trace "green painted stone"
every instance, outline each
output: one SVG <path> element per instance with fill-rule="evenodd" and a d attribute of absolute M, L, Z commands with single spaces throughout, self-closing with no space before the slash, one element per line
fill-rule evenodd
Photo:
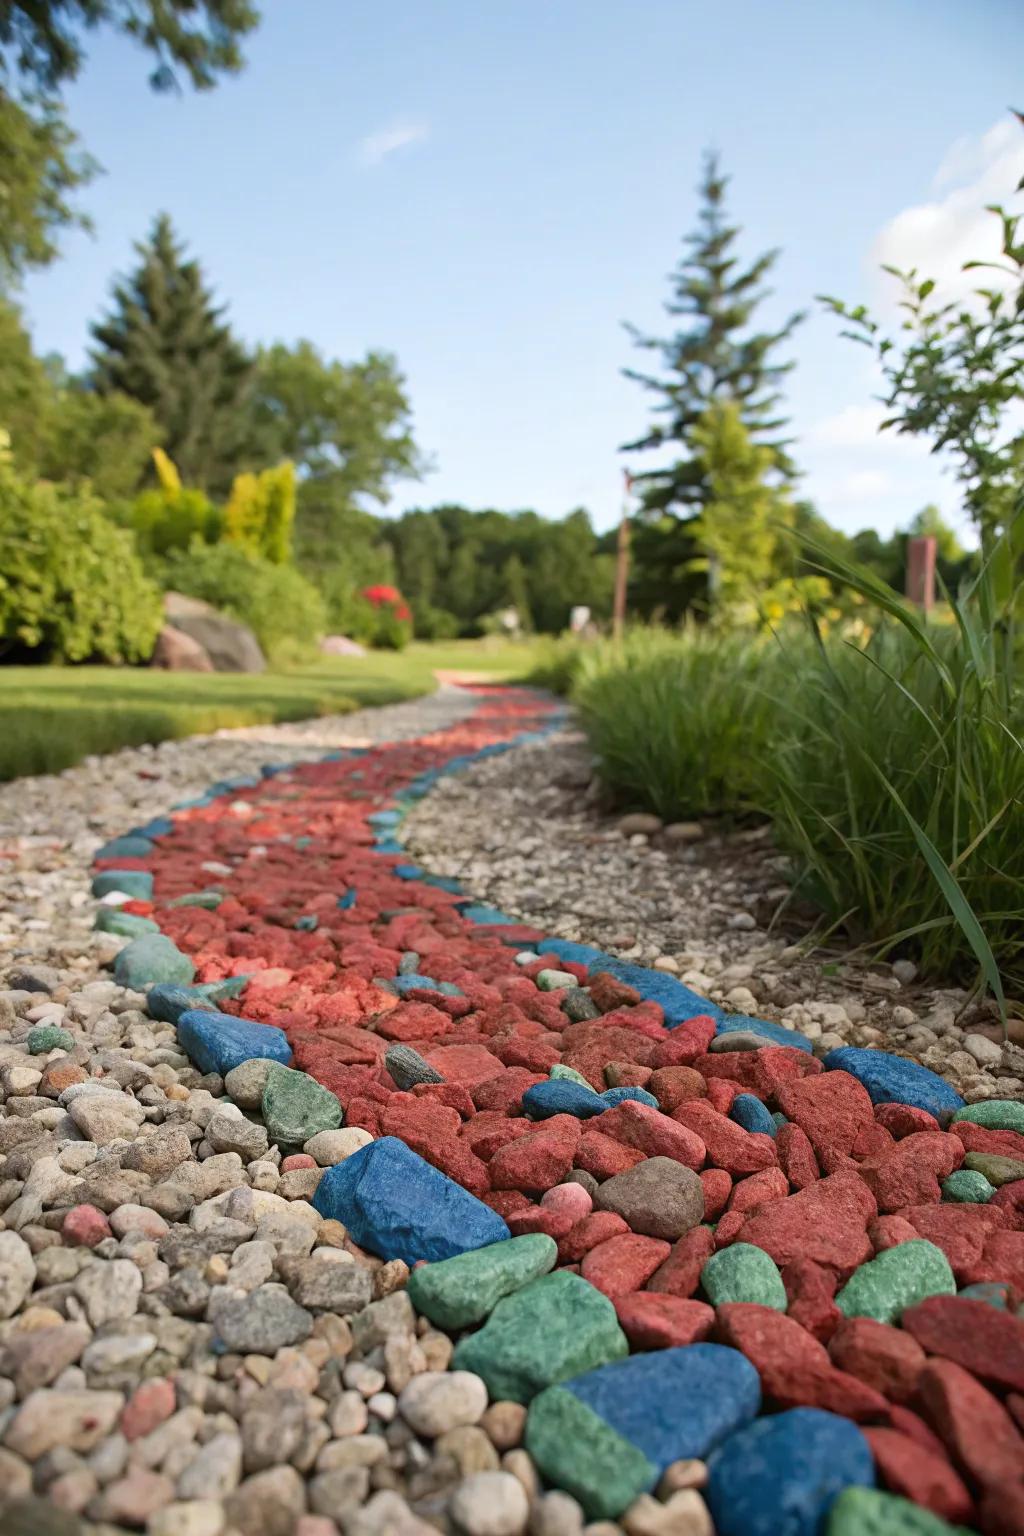
<path fill-rule="evenodd" d="M 959 1109 L 952 1115 L 952 1122 L 967 1121 L 995 1130 L 1009 1130 L 1024 1134 L 1024 1101 L 988 1100 Z"/>
<path fill-rule="evenodd" d="M 416 1269 L 410 1275 L 407 1287 L 409 1297 L 415 1308 L 442 1329 L 462 1329 L 482 1321 L 500 1300 L 550 1271 L 557 1259 L 557 1245 L 549 1235 L 538 1233 L 519 1236 Z"/>
<path fill-rule="evenodd" d="M 759 1304 L 783 1312 L 787 1311 L 788 1299 L 779 1269 L 767 1253 L 752 1244 L 737 1242 L 712 1254 L 701 1271 L 700 1285 L 714 1306 L 740 1302 Z"/>
<path fill-rule="evenodd" d="M 942 1181 L 942 1195 L 944 1200 L 959 1203 L 986 1203 L 995 1192 L 995 1188 L 984 1175 L 976 1170 L 961 1168 Z"/>
<path fill-rule="evenodd" d="M 588 1088 L 592 1087 L 588 1080 L 580 1073 L 574 1069 L 560 1063 L 556 1063 L 549 1069 L 549 1078 L 557 1080 L 562 1080 L 574 1082 Z"/>
<path fill-rule="evenodd" d="M 277 1062 L 271 1062 L 262 1099 L 261 1111 L 270 1139 L 286 1146 L 300 1146 L 317 1133 L 338 1128 L 342 1122 L 342 1109 L 337 1097 L 304 1072 L 288 1068 Z"/>
<path fill-rule="evenodd" d="M 139 915 L 127 913 L 118 908 L 103 906 L 98 911 L 94 925 L 97 930 L 133 938 L 145 933 L 159 932 L 159 925 L 154 920 Z"/>
<path fill-rule="evenodd" d="M 549 992 L 566 988 L 576 988 L 579 984 L 577 978 L 568 972 L 548 968 L 541 970 L 535 979 L 537 987 L 542 991 Z"/>
<path fill-rule="evenodd" d="M 526 1404 L 542 1389 L 628 1355 L 629 1349 L 611 1301 L 581 1277 L 563 1270 L 547 1274 L 498 1301 L 484 1327 L 459 1341 L 453 1355 L 453 1368 L 473 1371 L 485 1381 L 492 1400 L 510 1400 Z"/>
<path fill-rule="evenodd" d="M 640 1494 L 650 1489 L 658 1479 L 658 1470 L 634 1444 L 620 1435 L 572 1393 L 556 1385 L 537 1395 L 529 1410 L 525 1433 L 525 1446 L 547 1482 L 570 1493 L 582 1506 L 589 1519 L 613 1520 Z"/>
<path fill-rule="evenodd" d="M 196 907 L 211 910 L 217 909 L 224 899 L 224 894 L 217 890 L 203 890 L 184 894 L 166 903 L 170 907 Z"/>
<path fill-rule="evenodd" d="M 869 1317 L 888 1325 L 897 1322 L 903 1311 L 933 1295 L 956 1295 L 956 1282 L 946 1255 L 935 1245 L 923 1239 L 905 1242 L 884 1251 L 858 1268 L 835 1298 L 836 1304 L 846 1317 Z"/>
<path fill-rule="evenodd" d="M 181 952 L 169 938 L 159 933 L 146 933 L 134 939 L 119 952 L 114 965 L 115 980 L 122 986 L 135 990 L 160 982 L 191 984 L 195 975 L 195 966 L 189 957 Z"/>
<path fill-rule="evenodd" d="M 72 1050 L 75 1044 L 75 1039 L 68 1031 L 53 1025 L 40 1025 L 31 1030 L 26 1039 L 27 1048 L 31 1054 L 43 1054 L 55 1049 Z"/>
<path fill-rule="evenodd" d="M 1024 1161 L 995 1154 L 968 1152 L 964 1160 L 965 1168 L 982 1174 L 994 1187 L 1024 1179 Z"/>
<path fill-rule="evenodd" d="M 901 1497 L 870 1488 L 854 1486 L 845 1488 L 832 1503 L 823 1536 L 973 1536 L 969 1528 L 951 1524 L 927 1510 Z"/>

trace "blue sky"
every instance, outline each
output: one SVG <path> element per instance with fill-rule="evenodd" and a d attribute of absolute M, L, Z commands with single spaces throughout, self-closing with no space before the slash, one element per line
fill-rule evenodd
<path fill-rule="evenodd" d="M 168 210 L 249 342 L 310 338 L 327 353 L 351 360 L 372 346 L 396 352 L 409 382 L 418 439 L 436 466 L 423 483 L 398 485 L 390 510 L 448 500 L 561 514 L 582 503 L 604 528 L 619 515 L 622 442 L 643 430 L 649 402 L 618 370 L 635 361 L 621 320 L 661 334 L 665 280 L 693 218 L 702 150 L 721 150 L 745 254 L 782 246 L 768 321 L 801 306 L 815 311 L 794 342 L 789 396 L 807 493 L 839 527 L 893 529 L 931 498 L 955 513 L 957 489 L 917 444 L 877 436 L 871 363 L 812 302 L 816 292 L 890 302 L 876 269 L 882 258 L 949 275 L 989 237 L 983 204 L 1008 195 L 1024 167 L 1024 137 L 1003 110 L 1023 97 L 1024 13 L 1018 0 L 735 0 L 723 5 L 659 0 L 265 0 L 263 24 L 248 46 L 248 70 L 209 95 L 153 96 L 145 58 L 128 42 L 100 35 L 68 100 L 72 121 L 106 172 L 83 195 L 97 234 L 67 239 L 64 260 L 28 281 L 23 298 L 38 346 L 82 363 L 89 323 L 157 210 Z"/>

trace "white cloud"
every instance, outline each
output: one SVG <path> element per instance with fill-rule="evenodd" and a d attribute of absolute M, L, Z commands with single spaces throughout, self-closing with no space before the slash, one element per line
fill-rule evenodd
<path fill-rule="evenodd" d="M 356 157 L 361 166 L 372 167 L 378 165 L 395 152 L 414 144 L 424 141 L 429 135 L 429 125 L 424 122 L 399 121 L 366 136 L 358 144 Z"/>
<path fill-rule="evenodd" d="M 995 286 L 998 273 L 961 271 L 967 260 L 998 260 L 1000 248 L 1000 224 L 986 206 L 997 202 L 1010 207 L 1015 189 L 1024 172 L 1024 134 L 1018 121 L 1008 115 L 982 135 L 958 139 L 945 155 L 933 179 L 933 191 L 944 194 L 931 201 L 906 208 L 886 224 L 875 239 L 868 257 L 873 273 L 883 263 L 903 269 L 916 268 L 922 277 L 932 277 L 938 285 L 937 298 L 963 298 L 979 285 Z M 896 291 L 894 281 L 883 275 L 886 296 L 894 300 Z"/>

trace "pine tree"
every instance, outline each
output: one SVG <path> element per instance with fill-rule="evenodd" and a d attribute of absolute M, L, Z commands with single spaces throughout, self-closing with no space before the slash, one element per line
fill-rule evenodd
<path fill-rule="evenodd" d="M 248 421 L 245 406 L 251 385 L 252 362 L 223 319 L 223 310 L 216 305 L 197 262 L 186 258 L 168 217 L 160 214 L 147 241 L 136 246 L 141 261 L 131 276 L 114 284 L 112 314 L 91 327 L 97 346 L 92 353 L 92 384 L 101 393 L 118 391 L 150 408 L 162 430 L 166 450 L 177 465 L 185 482 L 213 494 L 226 492 L 245 452 Z"/>
<path fill-rule="evenodd" d="M 789 510 L 781 491 L 767 481 L 772 465 L 771 449 L 756 444 L 743 423 L 737 404 L 724 401 L 711 405 L 694 429 L 694 442 L 710 498 L 688 529 L 701 553 L 690 563 L 692 569 L 707 572 L 709 596 L 713 611 L 725 614 L 751 602 L 773 582 L 779 525 L 789 520 Z"/>
<path fill-rule="evenodd" d="M 803 316 L 795 313 L 778 332 L 756 332 L 749 329 L 753 314 L 767 294 L 762 283 L 777 259 L 778 251 L 768 251 L 746 268 L 739 268 L 734 246 L 740 230 L 728 223 L 725 210 L 726 177 L 721 174 L 716 156 L 708 155 L 700 188 L 701 206 L 697 230 L 685 238 L 686 251 L 671 279 L 672 295 L 665 312 L 687 323 L 666 339 L 651 338 L 627 326 L 637 345 L 660 354 L 665 374 L 658 376 L 627 369 L 624 374 L 658 396 L 657 419 L 645 436 L 625 446 L 628 452 L 674 448 L 680 453 L 672 465 L 636 474 L 646 515 L 686 518 L 700 512 L 711 493 L 693 432 L 707 409 L 717 401 L 733 401 L 752 440 L 770 452 L 770 465 L 778 479 L 788 480 L 796 474 L 784 435 L 787 419 L 779 414 L 779 384 L 793 364 L 774 362 L 776 347 L 789 337 Z"/>

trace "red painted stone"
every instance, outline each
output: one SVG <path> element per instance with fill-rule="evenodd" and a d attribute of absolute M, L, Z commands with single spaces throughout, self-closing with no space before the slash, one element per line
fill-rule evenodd
<path fill-rule="evenodd" d="M 611 1299 L 630 1292 L 639 1290 L 668 1257 L 671 1251 L 671 1244 L 662 1240 L 629 1232 L 611 1238 L 591 1249 L 583 1256 L 580 1271 L 584 1278 Z"/>
<path fill-rule="evenodd" d="M 589 1173 L 601 1182 L 634 1166 L 645 1159 L 645 1153 L 638 1149 L 627 1145 L 594 1129 L 586 1129 L 581 1136 L 573 1166 Z"/>
<path fill-rule="evenodd" d="M 795 1190 L 807 1188 L 818 1180 L 821 1175 L 813 1147 L 805 1131 L 795 1124 L 788 1124 L 780 1127 L 775 1139 L 779 1163 L 790 1185 Z"/>
<path fill-rule="evenodd" d="M 1024 1462 L 1024 1440 L 1005 1409 L 996 1398 L 962 1367 L 949 1361 L 934 1359 L 927 1362 L 919 1380 L 919 1399 L 928 1421 L 936 1431 L 961 1469 L 970 1479 L 982 1485 L 1019 1480 Z"/>
<path fill-rule="evenodd" d="M 869 1318 L 843 1318 L 829 1340 L 829 1353 L 836 1366 L 867 1383 L 893 1402 L 904 1403 L 911 1399 L 926 1361 L 925 1353 L 914 1337 L 900 1329 Z"/>
<path fill-rule="evenodd" d="M 293 1153 L 283 1158 L 280 1165 L 280 1172 L 285 1173 L 293 1170 L 313 1168 L 318 1166 L 315 1159 L 310 1155 L 302 1153 Z"/>
<path fill-rule="evenodd" d="M 868 1225 L 868 1233 L 873 1249 L 876 1254 L 904 1242 L 916 1240 L 922 1235 L 901 1215 L 888 1215 L 879 1217 Z"/>
<path fill-rule="evenodd" d="M 864 1182 L 854 1173 L 841 1172 L 832 1175 L 806 1189 L 752 1213 L 743 1225 L 742 1240 L 764 1249 L 781 1266 L 802 1259 L 809 1259 L 833 1269 L 844 1277 L 873 1255 L 867 1235 L 867 1223 L 875 1214 L 875 1199 Z"/>
<path fill-rule="evenodd" d="M 65 1243 L 92 1248 L 105 1239 L 113 1235 L 110 1225 L 105 1215 L 96 1207 L 90 1204 L 80 1204 L 69 1210 L 62 1224 L 61 1230 Z"/>
<path fill-rule="evenodd" d="M 715 1322 L 715 1310 L 706 1303 L 678 1298 L 672 1295 L 639 1291 L 617 1296 L 614 1302 L 620 1325 L 634 1349 L 649 1350 L 683 1346 L 708 1339 Z"/>
<path fill-rule="evenodd" d="M 986 1490 L 980 1503 L 979 1524 L 984 1536 L 1024 1536 L 1024 1483 L 1017 1481 L 1005 1481 L 991 1485 Z"/>
<path fill-rule="evenodd" d="M 747 1213 L 776 1200 L 786 1198 L 790 1192 L 788 1179 L 780 1168 L 769 1168 L 760 1172 L 750 1175 L 734 1184 L 727 1208 L 730 1213 Z"/>
<path fill-rule="evenodd" d="M 988 1204 L 944 1203 L 935 1205 L 909 1206 L 900 1211 L 899 1218 L 909 1223 L 916 1237 L 924 1238 L 941 1248 L 946 1255 L 958 1279 L 982 1260 L 990 1235 L 1001 1228 L 1004 1219 L 1001 1211 L 991 1209 Z"/>
<path fill-rule="evenodd" d="M 506 1219 L 510 1232 L 514 1237 L 530 1233 L 542 1233 L 551 1237 L 557 1242 L 565 1237 L 573 1227 L 573 1218 L 569 1212 L 552 1210 L 539 1205 L 531 1205 L 512 1212 Z"/>
<path fill-rule="evenodd" d="M 707 1088 L 706 1080 L 691 1068 L 684 1066 L 659 1068 L 651 1073 L 644 1086 L 655 1096 L 662 1111 L 668 1114 L 680 1103 L 686 1100 L 705 1096 Z"/>
<path fill-rule="evenodd" d="M 874 1115 L 876 1122 L 889 1132 L 895 1140 L 901 1140 L 907 1136 L 922 1132 L 935 1132 L 941 1129 L 937 1119 L 926 1111 L 917 1107 L 892 1103 L 874 1105 Z"/>
<path fill-rule="evenodd" d="M 954 1361 L 984 1381 L 997 1387 L 1024 1392 L 1024 1320 L 979 1300 L 949 1296 L 933 1296 L 902 1313 L 901 1325 L 930 1354 Z"/>
<path fill-rule="evenodd" d="M 765 1396 L 777 1407 L 812 1406 L 863 1422 L 886 1420 L 889 1408 L 882 1394 L 855 1377 L 836 1369 L 823 1345 L 793 1319 L 773 1309 L 752 1304 L 728 1304 L 717 1308 L 716 1331 L 721 1341 L 742 1351 L 758 1371 Z"/>
<path fill-rule="evenodd" d="M 698 1176 L 704 1192 L 704 1214 L 707 1221 L 716 1221 L 728 1202 L 733 1186 L 731 1176 L 722 1169 L 714 1168 L 702 1169 Z"/>
<path fill-rule="evenodd" d="M 721 1115 L 728 1115 L 736 1098 L 741 1094 L 749 1091 L 740 1083 L 726 1078 L 712 1077 L 706 1081 L 705 1101 Z"/>
<path fill-rule="evenodd" d="M 838 1278 L 834 1271 L 811 1260 L 798 1260 L 782 1267 L 781 1273 L 788 1300 L 788 1315 L 821 1342 L 826 1344 L 842 1320 L 842 1315 L 833 1299 L 838 1288 Z"/>
<path fill-rule="evenodd" d="M 591 998 L 603 1014 L 621 1007 L 637 1005 L 641 1000 L 640 994 L 634 989 L 606 972 L 599 972 L 589 978 L 588 987 Z"/>
<path fill-rule="evenodd" d="M 624 1218 L 610 1211 L 598 1211 L 578 1220 L 559 1241 L 558 1262 L 563 1265 L 580 1261 L 591 1249 L 613 1237 L 628 1232 L 629 1228 Z"/>
<path fill-rule="evenodd" d="M 874 1125 L 873 1106 L 867 1091 L 856 1078 L 842 1070 L 832 1070 L 813 1077 L 807 1077 L 783 1084 L 777 1093 L 778 1105 L 784 1115 L 806 1133 L 816 1153 L 834 1150 L 851 1155 L 859 1135 L 865 1127 Z"/>
<path fill-rule="evenodd" d="M 694 1170 L 701 1169 L 705 1160 L 705 1147 L 701 1138 L 651 1106 L 632 1100 L 627 1100 L 600 1115 L 601 1133 L 642 1152 L 649 1157 L 662 1156 L 671 1158 Z"/>
<path fill-rule="evenodd" d="M 495 1189 L 518 1189 L 526 1191 L 544 1191 L 561 1182 L 571 1170 L 582 1135 L 581 1122 L 573 1116 L 560 1114 L 552 1117 L 539 1128 L 498 1150 L 487 1165 L 491 1184 Z"/>
<path fill-rule="evenodd" d="M 911 1134 L 893 1146 L 866 1158 L 860 1163 L 860 1175 L 875 1195 L 880 1213 L 891 1213 L 910 1205 L 938 1203 L 941 1197 L 941 1182 L 960 1166 L 964 1156 L 963 1145 L 956 1137 L 939 1132 Z"/>
<path fill-rule="evenodd" d="M 707 1260 L 715 1250 L 714 1234 L 709 1227 L 703 1225 L 692 1229 L 673 1245 L 671 1253 L 651 1277 L 646 1286 L 648 1291 L 687 1299 L 693 1296 L 698 1287 L 701 1272 Z"/>
<path fill-rule="evenodd" d="M 774 1143 L 770 1137 L 753 1135 L 723 1115 L 702 1099 L 680 1103 L 673 1112 L 672 1118 L 697 1136 L 706 1148 L 709 1161 L 715 1166 L 723 1169 L 735 1177 L 757 1172 L 777 1164 Z"/>
<path fill-rule="evenodd" d="M 944 1520 L 958 1523 L 972 1519 L 972 1500 L 967 1487 L 944 1456 L 937 1456 L 903 1433 L 884 1426 L 865 1426 L 863 1432 L 870 1446 L 881 1482 L 886 1489 L 927 1509 Z"/>

